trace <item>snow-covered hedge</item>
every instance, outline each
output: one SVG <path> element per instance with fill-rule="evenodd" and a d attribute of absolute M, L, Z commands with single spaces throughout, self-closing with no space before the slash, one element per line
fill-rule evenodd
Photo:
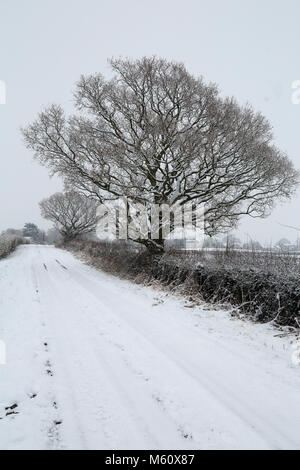
<path fill-rule="evenodd" d="M 300 328 L 300 263 L 298 258 L 285 257 L 278 257 L 271 253 L 263 254 L 259 253 L 243 254 L 239 253 L 215 255 L 202 253 L 167 253 L 161 257 L 152 257 L 147 251 L 140 249 L 136 251 L 127 245 L 81 241 L 72 242 L 70 249 L 88 254 L 90 263 L 99 268 L 137 282 L 148 283 L 155 282 L 179 290 L 188 295 L 199 296 L 207 302 L 229 304 L 236 308 L 236 312 L 243 314 L 256 321 L 263 322 L 272 322 L 277 325 Z"/>
<path fill-rule="evenodd" d="M 14 251 L 18 245 L 26 243 L 27 242 L 23 238 L 12 235 L 8 235 L 6 234 L 4 235 L 0 235 L 0 259 L 4 258 Z"/>
<path fill-rule="evenodd" d="M 196 270 L 195 275 L 196 281 L 203 299 L 212 303 L 221 302 L 227 302 L 238 307 L 239 312 L 248 316 L 257 321 L 265 323 L 270 322 L 282 326 L 300 327 L 300 279 L 298 274 L 293 272 L 285 276 L 271 272 L 257 271 L 253 269 L 246 270 L 223 266 L 218 267 L 202 266 Z"/>

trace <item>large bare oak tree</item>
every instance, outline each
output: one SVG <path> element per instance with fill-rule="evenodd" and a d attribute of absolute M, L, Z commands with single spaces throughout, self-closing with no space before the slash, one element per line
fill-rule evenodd
<path fill-rule="evenodd" d="M 53 222 L 56 228 L 62 236 L 64 242 L 69 242 L 83 235 L 90 233 L 95 230 L 97 222 L 97 203 L 89 198 L 74 191 L 70 191 L 65 193 L 56 193 L 40 202 L 41 213 L 44 218 Z"/>
<path fill-rule="evenodd" d="M 115 76 L 107 81 L 100 73 L 80 78 L 75 94 L 77 114 L 67 118 L 61 107 L 54 105 L 41 112 L 37 120 L 23 130 L 27 146 L 35 152 L 36 157 L 54 173 L 62 175 L 67 185 L 96 198 L 100 201 L 126 196 L 130 202 L 165 204 L 205 203 L 205 229 L 207 234 L 212 235 L 235 227 L 240 217 L 245 214 L 254 217 L 263 217 L 269 214 L 276 200 L 290 198 L 298 182 L 298 173 L 287 156 L 274 146 L 270 123 L 259 113 L 255 113 L 250 106 L 240 106 L 233 98 L 221 99 L 215 85 L 206 83 L 200 78 L 194 78 L 183 65 L 152 57 L 134 61 L 121 59 L 109 61 Z M 161 248 L 163 240 L 139 240 L 149 247 Z"/>

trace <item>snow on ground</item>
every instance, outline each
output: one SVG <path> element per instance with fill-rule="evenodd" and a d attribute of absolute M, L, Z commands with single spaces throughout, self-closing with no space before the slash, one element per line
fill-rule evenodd
<path fill-rule="evenodd" d="M 291 338 L 276 338 L 277 331 L 266 325 L 256 325 L 239 320 L 232 320 L 226 312 L 211 309 L 205 305 L 194 307 L 184 300 L 153 289 L 139 286 L 112 277 L 83 264 L 69 253 L 49 246 L 22 246 L 10 257 L 0 262 L 0 339 L 7 344 L 7 365 L 0 365 L 0 449 L 300 449 L 300 368 L 292 364 Z"/>

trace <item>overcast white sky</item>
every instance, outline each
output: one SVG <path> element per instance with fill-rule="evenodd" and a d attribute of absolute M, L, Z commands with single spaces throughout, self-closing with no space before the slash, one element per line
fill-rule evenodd
<path fill-rule="evenodd" d="M 110 0 L 0 0 L 0 79 L 7 83 L 7 103 L 0 106 L 0 231 L 8 227 L 21 228 L 25 222 L 31 221 L 46 229 L 49 225 L 40 217 L 38 203 L 43 198 L 62 188 L 61 180 L 49 179 L 47 171 L 32 159 L 31 153 L 24 148 L 19 129 L 35 118 L 41 107 L 55 102 L 72 111 L 72 90 L 80 75 L 99 71 L 108 75 L 107 58 L 113 56 L 127 56 L 133 58 L 154 54 L 170 59 L 183 61 L 192 74 L 202 75 L 209 81 L 217 82 L 223 95 L 233 95 L 242 103 L 249 102 L 268 117 L 273 125 L 277 145 L 288 154 L 298 168 L 300 167 L 300 106 L 291 103 L 291 85 L 294 80 L 300 80 L 300 0 Z M 270 218 L 263 220 L 243 219 L 238 233 L 246 240 L 246 234 L 263 242 L 275 241 L 284 235 L 295 240 L 297 232 L 280 227 L 279 223 L 299 226 L 300 190 L 292 202 L 277 207 Z"/>

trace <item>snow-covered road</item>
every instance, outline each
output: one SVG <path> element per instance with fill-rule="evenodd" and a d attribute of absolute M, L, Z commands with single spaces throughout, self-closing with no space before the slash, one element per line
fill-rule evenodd
<path fill-rule="evenodd" d="M 278 333 L 269 326 L 252 324 L 238 320 L 232 320 L 226 312 L 191 305 L 186 301 L 159 291 L 134 285 L 107 275 L 85 265 L 67 252 L 49 246 L 22 246 L 8 259 L 0 261 L 0 339 L 7 344 L 7 364 L 0 366 L 0 449 L 257 449 L 300 448 L 300 368 L 291 363 L 291 339 L 273 337 Z"/>

